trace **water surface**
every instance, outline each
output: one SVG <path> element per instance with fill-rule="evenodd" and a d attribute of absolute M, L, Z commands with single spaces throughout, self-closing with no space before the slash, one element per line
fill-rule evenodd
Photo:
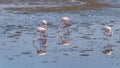
<path fill-rule="evenodd" d="M 1 6 L 2 4 L 0 11 L 0 47 L 0 67 L 3 68 L 35 68 L 39 67 L 48 68 L 48 67 L 53 68 L 55 67 L 60 68 L 74 68 L 72 67 L 78 68 L 82 67 L 83 68 L 102 68 L 100 67 L 107 68 L 119 68 L 120 66 L 120 55 L 119 50 L 120 46 L 120 26 L 119 28 L 120 22 L 120 8 L 116 7 L 114 7 L 114 4 L 111 4 L 111 0 L 107 0 L 107 1 L 103 3 L 99 3 L 102 6 L 96 7 L 97 6 L 89 7 L 88 9 L 88 4 L 94 3 L 98 3 L 99 2 L 92 0 L 65 0 L 67 1 L 60 0 L 62 1 L 54 0 L 46 0 L 48 1 L 40 0 L 34 0 L 29 1 L 25 0 L 17 0 L 13 1 L 7 0 L 8 1 L 2 0 L 0 0 Z M 32 38 L 33 38 L 36 31 L 36 29 L 41 23 L 43 19 L 47 20 L 49 24 L 53 24 L 47 26 L 48 31 L 47 32 L 47 41 L 48 47 L 46 48 L 47 52 L 47 54 L 43 56 L 39 56 L 35 48 L 32 43 Z M 72 19 L 70 29 L 70 44 L 69 46 L 65 46 L 61 44 L 60 43 L 60 39 L 57 33 L 57 29 L 55 26 L 59 25 L 61 23 L 61 19 L 63 16 L 67 16 L 71 18 Z M 112 27 L 112 31 L 115 32 L 113 36 L 109 38 L 109 43 L 113 48 L 112 54 L 111 55 L 107 55 L 103 53 L 105 45 L 106 47 L 106 38 L 103 34 L 103 27 L 108 24 Z M 81 7 L 86 7 L 86 9 L 82 11 Z M 37 46 L 39 47 L 39 40 L 36 45 Z M 71 9 L 71 7 L 75 7 L 75 10 Z M 117 0 L 115 0 L 116 3 L 120 2 Z M 41 10 L 42 7 L 45 10 Z M 50 8 L 49 11 L 46 9 Z M 37 11 L 33 9 L 38 9 Z M 38 8 L 33 8 L 33 7 L 37 7 Z M 79 7 L 80 9 L 76 8 Z M 55 4 L 58 3 L 60 4 Z"/>

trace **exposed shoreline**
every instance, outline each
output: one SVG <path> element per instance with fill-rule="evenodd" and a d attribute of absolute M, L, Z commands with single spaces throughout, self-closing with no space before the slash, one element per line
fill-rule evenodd
<path fill-rule="evenodd" d="M 107 7 L 118 7 L 110 4 L 106 4 L 100 3 L 95 0 L 81 0 L 80 2 L 83 4 L 76 4 L 72 3 L 74 4 L 69 4 L 65 5 L 64 3 L 64 5 L 60 4 L 61 5 L 57 4 L 59 5 L 55 4 L 57 5 L 50 5 L 50 4 L 47 6 L 42 6 L 36 3 L 33 4 L 35 5 L 14 5 L 10 7 L 9 6 L 7 7 L 2 8 L 6 11 L 10 11 L 13 12 L 11 11 L 15 12 L 13 11 L 17 12 L 30 13 L 48 12 L 61 12 L 72 11 L 83 10 L 87 10 L 100 8 Z"/>

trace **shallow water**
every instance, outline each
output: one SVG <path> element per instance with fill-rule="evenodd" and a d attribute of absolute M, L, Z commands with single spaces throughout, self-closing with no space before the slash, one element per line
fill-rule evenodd
<path fill-rule="evenodd" d="M 25 11 L 23 14 L 19 9 L 16 13 L 16 10 L 9 11 L 7 10 L 1 9 L 0 16 L 0 67 L 3 68 L 32 68 L 41 67 L 46 68 L 51 67 L 51 68 L 55 67 L 60 68 L 74 68 L 72 67 L 79 68 L 79 67 L 86 68 L 102 68 L 100 67 L 107 68 L 119 68 L 120 66 L 120 55 L 119 50 L 120 46 L 120 36 L 119 38 L 120 32 L 120 26 L 119 28 L 120 22 L 120 8 L 110 7 L 100 7 L 102 8 L 84 10 L 80 10 L 78 9 L 74 11 L 58 12 L 59 11 L 51 12 L 53 11 L 47 12 L 43 12 L 39 11 L 37 12 L 27 13 L 30 11 Z M 40 26 L 41 22 L 43 19 L 47 20 L 50 25 L 47 26 L 47 41 L 48 47 L 46 48 L 47 52 L 47 54 L 43 56 L 39 56 L 35 48 L 32 43 L 32 39 L 34 36 L 37 27 Z M 67 16 L 71 18 L 72 19 L 70 29 L 70 37 L 69 35 L 70 40 L 70 44 L 69 46 L 65 46 L 61 44 L 60 43 L 60 39 L 57 33 L 57 29 L 55 26 L 59 25 L 61 20 L 62 16 Z M 114 35 L 113 36 L 109 38 L 109 44 L 113 47 L 113 51 L 111 55 L 107 55 L 103 53 L 104 48 L 106 45 L 106 40 L 102 30 L 105 24 L 106 25 L 108 24 L 111 26 L 114 33 Z M 5 3 L 0 5 L 7 5 L 5 4 L 9 5 L 7 7 L 12 4 Z M 40 47 L 39 46 L 39 42 L 38 40 L 36 46 Z M 26 2 L 23 3 L 30 3 L 25 0 Z M 87 4 L 90 1 L 88 0 Z M 60 6 L 58 5 L 58 7 L 62 7 Z M 63 3 L 62 0 L 61 3 Z M 20 4 L 22 3 L 21 1 Z"/>

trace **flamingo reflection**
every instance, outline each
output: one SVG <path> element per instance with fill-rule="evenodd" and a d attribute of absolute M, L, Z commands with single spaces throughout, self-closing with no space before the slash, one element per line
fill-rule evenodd
<path fill-rule="evenodd" d="M 41 44 L 39 49 L 36 45 L 37 44 L 33 44 L 33 46 L 34 46 L 36 50 L 38 55 L 46 55 L 47 53 L 46 47 L 42 47 Z"/>
<path fill-rule="evenodd" d="M 62 40 L 63 45 L 67 45 L 65 46 L 70 45 L 70 35 L 71 34 L 68 33 L 64 34 L 63 42 Z"/>
<path fill-rule="evenodd" d="M 38 27 L 36 31 L 37 31 L 35 34 L 34 38 L 32 39 L 33 41 L 33 45 L 36 49 L 38 55 L 43 55 L 47 54 L 47 50 L 46 49 L 47 45 L 46 32 L 47 32 L 46 28 L 47 24 L 46 25 L 47 21 L 43 20 L 42 27 Z M 35 43 L 35 42 L 39 42 L 39 48 Z M 37 37 L 37 41 L 36 39 Z"/>
<path fill-rule="evenodd" d="M 71 19 L 67 17 L 64 17 L 62 18 L 62 24 L 61 27 L 58 27 L 58 35 L 59 35 L 61 42 L 63 45 L 67 46 L 67 45 L 70 45 L 70 30 L 69 30 L 70 29 L 70 21 Z M 61 28 L 62 27 L 62 28 Z M 62 30 L 61 29 L 62 29 Z M 62 33 L 61 32 L 62 32 Z"/>
<path fill-rule="evenodd" d="M 111 46 L 105 46 L 103 52 L 103 53 L 107 55 L 111 55 L 113 50 L 113 47 Z"/>

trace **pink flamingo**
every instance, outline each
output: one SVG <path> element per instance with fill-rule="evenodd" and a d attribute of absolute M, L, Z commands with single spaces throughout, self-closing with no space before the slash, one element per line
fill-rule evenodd
<path fill-rule="evenodd" d="M 34 45 L 34 46 L 36 49 L 38 54 L 40 55 L 44 55 L 48 52 L 44 49 L 47 47 L 46 35 L 47 29 L 46 30 L 47 22 L 48 21 L 44 20 L 42 22 L 42 27 L 37 27 L 37 31 L 36 29 L 37 33 L 41 34 L 40 35 L 39 39 L 40 41 L 40 50 Z M 32 40 L 33 40 L 33 45 L 35 43 L 36 39 L 35 41 L 36 33 L 35 36 Z"/>
<path fill-rule="evenodd" d="M 107 38 L 107 46 L 108 44 L 108 37 L 111 37 L 113 34 L 112 30 L 110 26 L 105 26 L 104 29 L 104 34 Z"/>
<path fill-rule="evenodd" d="M 38 33 L 40 33 L 40 39 L 46 38 L 46 32 L 47 30 L 46 29 L 42 27 L 38 27 L 37 30 Z M 35 35 L 32 40 L 34 44 L 35 41 L 36 34 L 36 32 Z"/>
<path fill-rule="evenodd" d="M 40 39 L 42 39 L 42 37 L 46 38 L 46 34 L 47 28 L 46 30 L 47 25 L 47 21 L 46 20 L 42 20 L 42 26 L 41 27 L 37 27 L 37 32 L 40 33 Z M 33 40 L 32 38 L 34 44 L 36 35 L 36 33 L 34 38 L 33 36 Z"/>
<path fill-rule="evenodd" d="M 62 43 L 62 44 L 68 46 L 66 45 L 70 45 L 70 40 L 68 34 L 69 36 L 69 32 L 70 22 L 71 19 L 68 17 L 63 17 L 61 21 L 62 21 L 62 23 L 64 30 L 63 28 L 64 32 L 63 30 L 64 34 L 63 35 L 65 36 L 61 36 L 61 30 L 59 26 L 58 28 L 58 34 Z M 63 40 L 63 38 L 64 38 L 64 39 Z"/>

